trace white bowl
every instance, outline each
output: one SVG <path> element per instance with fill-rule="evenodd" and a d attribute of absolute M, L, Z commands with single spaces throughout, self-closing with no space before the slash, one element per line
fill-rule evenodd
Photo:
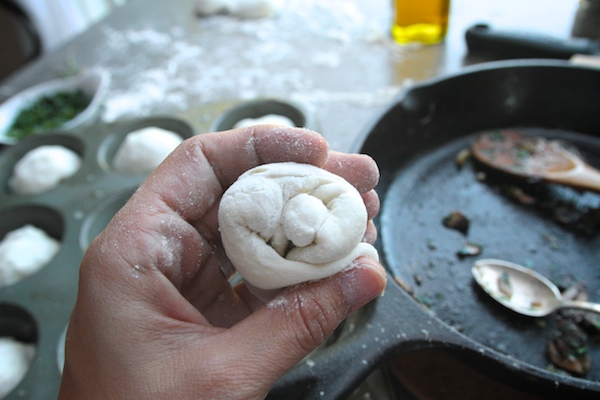
<path fill-rule="evenodd" d="M 68 130 L 74 128 L 92 120 L 97 113 L 107 93 L 110 81 L 110 75 L 106 70 L 95 69 L 85 71 L 75 76 L 57 79 L 41 83 L 26 89 L 14 95 L 0 105 L 0 144 L 16 144 L 20 139 L 6 136 L 21 111 L 32 105 L 40 98 L 64 91 L 72 91 L 81 89 L 85 95 L 91 99 L 89 105 L 80 113 L 75 117 L 55 129 Z"/>

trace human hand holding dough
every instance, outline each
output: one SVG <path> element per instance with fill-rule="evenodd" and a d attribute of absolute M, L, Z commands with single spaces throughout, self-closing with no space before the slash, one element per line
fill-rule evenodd
<path fill-rule="evenodd" d="M 256 167 L 244 173 L 224 194 L 219 209 L 219 225 L 224 248 L 233 265 L 249 284 L 261 289 L 276 289 L 333 275 L 350 265 L 357 258 L 364 255 L 377 261 L 378 255 L 373 246 L 362 241 L 367 227 L 368 216 L 362 197 L 354 187 L 339 176 L 312 165 L 295 163 L 275 163 Z"/>
<path fill-rule="evenodd" d="M 345 179 L 358 190 L 368 218 L 364 240 L 373 244 L 377 233 L 372 221 L 379 210 L 379 200 L 374 189 L 380 176 L 375 162 L 368 156 L 331 151 L 323 136 L 305 129 L 264 126 L 198 135 L 183 142 L 149 176 L 88 248 L 81 264 L 77 297 L 65 342 L 65 360 L 59 400 L 98 398 L 167 399 L 262 399 L 282 376 L 326 340 L 346 317 L 382 293 L 388 279 L 380 263 L 368 257 L 360 257 L 350 262 L 352 266 L 330 277 L 292 286 L 280 291 L 274 299 L 266 304 L 248 291 L 246 282 L 235 283 L 229 279 L 230 260 L 224 256 L 218 214 L 223 194 L 240 176 L 256 167 L 268 168 L 271 163 L 290 162 L 313 165 Z M 303 213 L 302 220 L 325 214 Z M 312 191 L 318 192 L 329 186 L 325 185 Z"/>

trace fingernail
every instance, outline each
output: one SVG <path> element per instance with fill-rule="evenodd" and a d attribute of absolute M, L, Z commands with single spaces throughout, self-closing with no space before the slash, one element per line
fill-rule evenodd
<path fill-rule="evenodd" d="M 365 258 L 358 260 L 358 264 L 344 273 L 341 278 L 342 291 L 346 299 L 353 310 L 358 309 L 376 297 L 382 294 L 387 283 L 387 276 L 383 268 L 378 264 L 371 260 Z"/>

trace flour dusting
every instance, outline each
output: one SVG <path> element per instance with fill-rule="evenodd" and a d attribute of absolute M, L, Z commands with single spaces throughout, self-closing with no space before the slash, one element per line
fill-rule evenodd
<path fill-rule="evenodd" d="M 395 85 L 379 88 L 361 87 L 361 82 L 345 82 L 342 86 L 328 87 L 335 77 L 349 68 L 360 68 L 360 73 L 368 76 L 374 67 L 365 60 L 356 60 L 356 46 L 368 46 L 369 51 L 390 53 L 392 48 L 386 30 L 388 25 L 387 14 L 374 19 L 366 17 L 357 5 L 343 0 L 290 0 L 285 2 L 274 18 L 244 20 L 227 15 L 216 15 L 196 19 L 197 29 L 189 31 L 176 25 L 165 31 L 137 28 L 121 31 L 108 28 L 103 31 L 103 45 L 97 51 L 101 64 L 112 65 L 113 88 L 107 97 L 102 119 L 107 122 L 128 118 L 182 111 L 205 103 L 263 97 L 289 98 L 303 103 L 309 108 L 325 103 L 343 102 L 361 107 L 387 104 L 401 88 Z M 298 32 L 302 33 L 302 41 L 298 42 Z M 228 46 L 217 46 L 225 42 Z"/>

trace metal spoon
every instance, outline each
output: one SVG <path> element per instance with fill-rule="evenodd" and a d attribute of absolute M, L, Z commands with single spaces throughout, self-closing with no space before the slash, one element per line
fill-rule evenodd
<path fill-rule="evenodd" d="M 572 301 L 564 299 L 556 286 L 546 278 L 530 269 L 510 262 L 494 259 L 483 259 L 477 261 L 472 268 L 472 273 L 477 283 L 494 299 L 506 307 L 521 314 L 534 317 L 540 317 L 548 315 L 560 308 L 576 308 L 600 313 L 600 304 L 582 301 Z"/>
<path fill-rule="evenodd" d="M 474 157 L 484 164 L 492 168 L 514 175 L 527 178 L 535 178 L 550 182 L 596 192 L 600 192 L 600 172 L 583 161 L 578 155 L 568 150 L 558 140 L 549 140 L 539 137 L 525 136 L 514 130 L 505 129 L 486 132 L 479 137 L 471 146 L 471 150 Z"/>

